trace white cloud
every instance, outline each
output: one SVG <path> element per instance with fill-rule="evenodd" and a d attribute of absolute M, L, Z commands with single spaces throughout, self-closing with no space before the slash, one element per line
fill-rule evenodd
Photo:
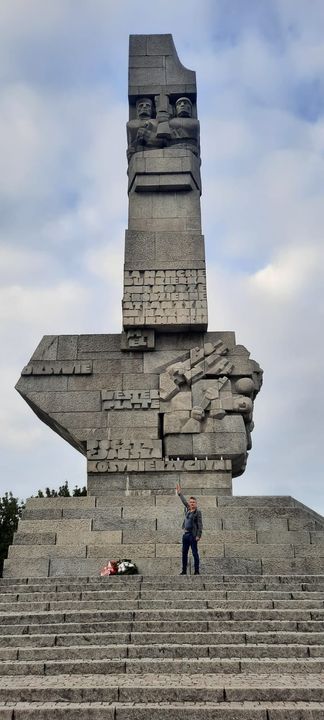
<path fill-rule="evenodd" d="M 261 269 L 252 276 L 250 282 L 252 287 L 258 295 L 267 295 L 271 297 L 272 301 L 281 303 L 283 298 L 296 302 L 301 292 L 308 289 L 315 279 L 318 274 L 323 276 L 319 279 L 324 280 L 324 269 L 323 263 L 324 257 L 324 249 L 307 245 L 302 247 L 294 246 L 288 247 L 274 259 L 272 263 Z"/>

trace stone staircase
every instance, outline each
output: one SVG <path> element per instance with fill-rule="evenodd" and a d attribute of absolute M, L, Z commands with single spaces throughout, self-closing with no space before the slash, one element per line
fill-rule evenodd
<path fill-rule="evenodd" d="M 211 487 L 200 487 L 199 504 L 203 512 L 204 532 L 200 542 L 201 576 L 180 577 L 182 505 L 174 493 L 174 477 L 160 487 L 141 487 L 130 492 L 111 485 L 100 494 L 79 498 L 30 498 L 4 566 L 4 577 L 0 582 L 0 720 L 56 719 L 173 720 L 324 720 L 324 519 L 291 497 L 237 497 L 215 495 Z M 139 576 L 99 578 L 99 569 L 107 560 L 128 556 L 138 564 Z M 183 490 L 188 497 L 193 490 L 188 480 Z"/>
<path fill-rule="evenodd" d="M 178 577 L 135 576 L 106 578 L 69 576 L 27 579 L 3 578 L 0 583 L 0 720 L 104 719 L 117 720 L 194 720 L 324 720 L 324 575 L 247 574 L 240 575 L 209 575 Z"/>

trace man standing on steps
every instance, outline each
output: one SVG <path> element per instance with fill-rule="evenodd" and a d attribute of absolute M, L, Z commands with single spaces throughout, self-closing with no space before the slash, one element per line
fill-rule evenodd
<path fill-rule="evenodd" d="M 191 496 L 188 502 L 181 492 L 181 487 L 179 483 L 177 483 L 176 488 L 177 493 L 185 507 L 185 516 L 182 527 L 184 531 L 182 539 L 182 575 L 187 575 L 187 564 L 189 548 L 191 547 L 194 560 L 194 574 L 199 575 L 199 556 L 197 544 L 201 537 L 203 527 L 202 522 L 202 513 L 197 507 L 197 501 L 195 497 Z"/>

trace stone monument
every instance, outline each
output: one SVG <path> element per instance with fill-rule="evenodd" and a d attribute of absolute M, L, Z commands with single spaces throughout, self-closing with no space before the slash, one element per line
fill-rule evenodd
<path fill-rule="evenodd" d="M 88 458 L 88 497 L 29 498 L 9 553 L 1 583 L 0 717 L 4 720 L 99 718 L 122 720 L 170 718 L 277 720 L 319 720 L 324 717 L 323 664 L 324 518 L 290 497 L 232 497 L 232 477 L 243 473 L 251 443 L 253 402 L 261 386 L 262 371 L 243 346 L 235 344 L 234 332 L 207 332 L 207 304 L 204 247 L 200 217 L 200 154 L 195 75 L 180 64 L 170 35 L 139 35 L 130 38 L 128 147 L 129 219 L 126 235 L 122 334 L 44 336 L 21 376 L 16 388 L 40 418 Z M 199 544 L 202 577 L 169 577 L 180 573 L 182 506 L 174 491 L 180 481 L 185 494 L 197 494 L 205 528 Z M 99 577 L 99 570 L 109 559 L 130 558 L 138 564 L 138 577 Z"/>
<path fill-rule="evenodd" d="M 120 334 L 44 336 L 22 372 L 16 388 L 39 418 L 87 458 L 89 498 L 106 497 L 116 504 L 116 496 L 156 500 L 159 495 L 174 495 L 175 483 L 180 482 L 185 492 L 214 497 L 232 495 L 232 478 L 243 474 L 251 444 L 253 404 L 262 382 L 262 371 L 244 346 L 236 344 L 234 332 L 207 331 L 207 297 L 204 240 L 201 230 L 201 188 L 199 126 L 195 72 L 187 69 L 180 63 L 171 35 L 135 35 L 130 37 L 129 62 L 129 119 L 127 126 L 128 186 L 129 213 L 125 244 L 124 285 L 122 307 L 123 330 Z"/>
<path fill-rule="evenodd" d="M 201 233 L 200 197 L 201 193 L 199 128 L 197 113 L 195 73 L 182 67 L 170 35 L 162 36 L 131 36 L 129 60 L 129 120 L 127 127 L 129 218 L 125 244 L 123 311 L 123 333 L 119 335 L 44 337 L 22 374 L 16 388 L 42 420 L 80 451 L 87 455 L 89 492 L 101 485 L 112 486 L 116 475 L 129 477 L 129 486 L 154 480 L 163 485 L 165 473 L 188 474 L 198 488 L 201 473 L 207 474 L 212 489 L 231 487 L 231 477 L 243 473 L 251 440 L 253 402 L 261 384 L 262 371 L 243 346 L 236 345 L 233 332 L 207 332 L 207 299 L 204 239 Z"/>

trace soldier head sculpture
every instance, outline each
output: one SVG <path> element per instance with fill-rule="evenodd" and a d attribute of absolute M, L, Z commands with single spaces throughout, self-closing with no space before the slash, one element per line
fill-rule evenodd
<path fill-rule="evenodd" d="M 137 100 L 136 105 L 137 116 L 139 119 L 146 118 L 151 118 L 153 114 L 153 103 L 151 99 L 149 98 L 141 98 Z"/>
<path fill-rule="evenodd" d="M 183 97 L 182 97 L 177 100 L 175 105 L 176 115 L 179 117 L 191 117 L 192 115 L 192 104 L 189 98 Z"/>

